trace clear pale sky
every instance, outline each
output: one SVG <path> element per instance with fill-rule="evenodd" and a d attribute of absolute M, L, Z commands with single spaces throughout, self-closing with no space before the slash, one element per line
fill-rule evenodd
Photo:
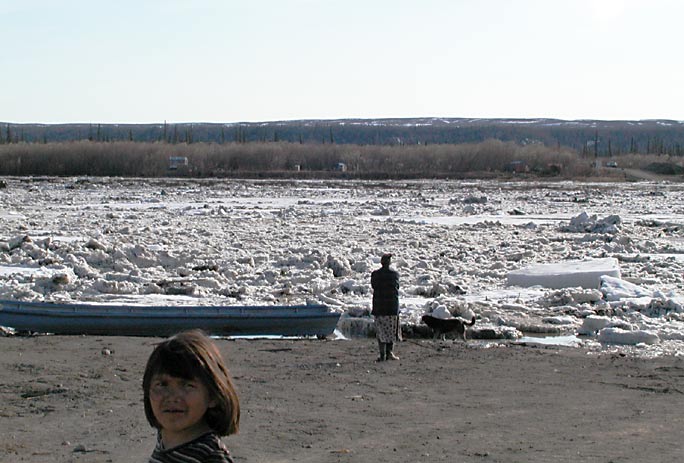
<path fill-rule="evenodd" d="M 0 0 L 0 121 L 59 123 L 233 122 L 308 119 L 410 117 L 442 117 L 600 119 L 684 119 L 684 0 L 115 0 Z"/>

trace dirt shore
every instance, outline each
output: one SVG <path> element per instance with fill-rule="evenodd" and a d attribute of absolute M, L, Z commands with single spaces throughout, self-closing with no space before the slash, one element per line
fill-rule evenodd
<path fill-rule="evenodd" d="M 462 462 L 675 462 L 684 457 L 684 357 L 641 359 L 609 353 L 589 353 L 580 349 L 452 342 L 407 340 L 397 347 L 401 361 L 376 363 L 375 342 L 371 338 L 348 341 L 281 340 L 217 340 L 232 371 L 242 400 L 241 434 L 224 439 L 237 462 Z M 144 364 L 157 338 L 40 336 L 0 338 L 0 462 L 145 462 L 154 445 L 155 433 L 145 422 L 140 385 Z"/>

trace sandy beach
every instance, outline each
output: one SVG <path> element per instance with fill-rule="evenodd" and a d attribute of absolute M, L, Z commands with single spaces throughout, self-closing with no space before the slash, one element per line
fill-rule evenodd
<path fill-rule="evenodd" d="M 241 433 L 224 439 L 237 462 L 393 462 L 397 461 L 500 462 L 679 462 L 684 452 L 684 361 L 682 357 L 637 358 L 616 352 L 590 352 L 583 349 L 474 341 L 462 342 L 407 339 L 396 348 L 401 361 L 376 363 L 375 340 L 217 340 L 232 371 L 242 402 Z M 145 361 L 159 338 L 73 336 L 0 337 L 0 462 L 145 462 L 155 443 L 155 431 L 145 422 L 140 385 Z"/>

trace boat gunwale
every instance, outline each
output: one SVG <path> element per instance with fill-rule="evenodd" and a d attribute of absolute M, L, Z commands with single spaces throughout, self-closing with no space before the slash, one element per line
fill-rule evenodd
<path fill-rule="evenodd" d="M 31 315 L 58 316 L 72 314 L 79 316 L 90 316 L 153 317 L 176 317 L 181 315 L 191 318 L 213 316 L 221 318 L 231 316 L 250 316 L 257 317 L 283 315 L 298 317 L 320 314 L 335 314 L 324 304 L 311 305 L 237 306 L 182 306 L 170 306 L 156 305 L 152 306 L 115 304 L 87 304 L 79 303 L 69 304 L 45 302 L 21 302 L 0 300 L 0 312 Z"/>
<path fill-rule="evenodd" d="M 184 329 L 199 328 L 216 335 L 238 335 L 242 334 L 257 335 L 327 335 L 333 332 L 341 314 L 330 310 L 324 305 L 274 306 L 106 306 L 83 304 L 62 304 L 7 301 L 0 301 L 0 325 L 12 327 L 16 329 L 59 334 L 69 334 L 140 335 L 144 336 L 167 335 Z"/>
<path fill-rule="evenodd" d="M 106 311 L 102 312 L 92 311 L 87 312 L 48 310 L 37 309 L 29 311 L 10 308 L 8 309 L 0 309 L 0 317 L 4 313 L 17 317 L 78 318 L 106 318 L 135 319 L 140 318 L 151 319 L 174 319 L 182 315 L 187 319 L 217 319 L 221 320 L 232 319 L 282 319 L 323 318 L 340 317 L 341 313 L 333 312 L 313 312 L 307 313 L 295 312 L 251 313 L 247 312 L 241 313 L 213 313 L 197 311 L 196 313 L 190 312 L 178 312 L 163 310 L 143 312 L 144 311 L 130 312 Z"/>

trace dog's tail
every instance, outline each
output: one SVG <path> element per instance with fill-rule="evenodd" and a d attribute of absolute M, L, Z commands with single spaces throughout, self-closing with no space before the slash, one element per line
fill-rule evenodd
<path fill-rule="evenodd" d="M 465 323 L 465 325 L 469 326 L 473 326 L 475 324 L 476 318 L 477 317 L 473 316 L 470 322 L 471 323 Z"/>

